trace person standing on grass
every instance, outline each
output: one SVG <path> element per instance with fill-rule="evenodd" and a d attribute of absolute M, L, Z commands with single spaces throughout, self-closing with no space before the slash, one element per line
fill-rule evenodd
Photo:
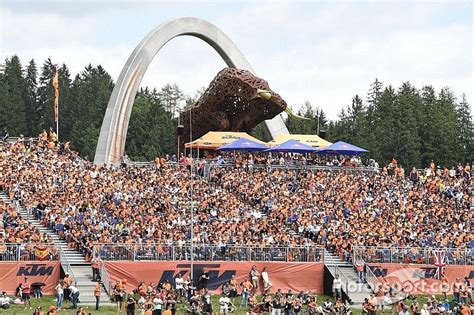
<path fill-rule="evenodd" d="M 71 299 L 72 305 L 71 309 L 77 309 L 77 305 L 79 297 L 80 294 L 78 289 L 75 286 L 71 285 L 69 287 Z"/>
<path fill-rule="evenodd" d="M 31 292 L 31 283 L 29 282 L 27 277 L 24 277 L 24 281 L 21 284 L 22 295 L 22 299 L 26 305 L 26 300 L 30 309 L 32 309 L 31 304 L 31 300 L 30 296 Z M 25 305 L 25 309 L 27 309 L 27 305 L 26 307 Z"/>
<path fill-rule="evenodd" d="M 249 279 L 248 280 L 247 276 L 241 284 L 242 290 L 242 296 L 240 306 L 242 306 L 247 307 L 248 303 L 249 296 L 252 291 L 253 286 Z"/>
<path fill-rule="evenodd" d="M 56 294 L 56 307 L 59 311 L 62 307 L 62 305 L 64 298 L 64 281 L 62 280 L 60 280 L 55 288 Z"/>
<path fill-rule="evenodd" d="M 94 295 L 96 300 L 95 309 L 98 310 L 99 310 L 100 299 L 102 286 L 102 283 L 99 279 L 99 281 L 96 285 L 94 291 Z"/>
<path fill-rule="evenodd" d="M 127 301 L 127 315 L 135 315 L 135 311 L 136 301 L 131 297 L 129 297 Z"/>

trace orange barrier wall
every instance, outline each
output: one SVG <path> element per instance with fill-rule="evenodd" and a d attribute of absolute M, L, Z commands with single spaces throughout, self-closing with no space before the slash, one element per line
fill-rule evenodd
<path fill-rule="evenodd" d="M 57 262 L 0 262 L 0 289 L 11 295 L 16 293 L 16 289 L 21 282 L 23 282 L 25 276 L 28 277 L 28 281 L 32 284 L 37 283 L 43 283 L 46 285 L 42 287 L 43 294 L 54 295 L 55 291 L 54 289 L 59 280 L 60 274 L 60 263 L 56 261 Z"/>
<path fill-rule="evenodd" d="M 389 284 L 396 285 L 400 288 L 403 287 L 409 292 L 415 294 L 438 294 L 442 292 L 442 281 L 437 279 L 437 268 L 432 265 L 408 264 L 398 264 L 383 263 L 379 264 L 369 264 L 369 266 L 380 282 Z M 444 275 L 446 276 L 449 286 L 449 293 L 452 293 L 453 285 L 457 278 L 463 280 L 465 276 L 473 280 L 474 276 L 474 266 L 470 265 L 449 265 L 444 268 Z"/>
<path fill-rule="evenodd" d="M 260 272 L 267 266 L 270 281 L 273 285 L 271 292 L 278 290 L 276 289 L 299 291 L 301 290 L 319 293 L 323 292 L 323 281 L 324 263 L 292 263 L 270 262 L 194 262 L 194 279 L 198 279 L 204 270 L 208 271 L 210 279 L 208 283 L 208 288 L 213 292 L 220 292 L 222 285 L 230 280 L 232 275 L 236 275 L 236 279 L 240 284 L 249 273 L 254 264 Z M 113 285 L 119 280 L 126 280 L 126 285 L 127 291 L 131 291 L 137 288 L 139 284 L 143 281 L 147 284 L 152 282 L 155 284 L 162 283 L 167 280 L 171 282 L 178 273 L 183 274 L 185 279 L 190 273 L 190 262 L 174 261 L 150 262 L 108 261 L 104 263 Z M 262 283 L 258 287 L 263 288 Z"/>

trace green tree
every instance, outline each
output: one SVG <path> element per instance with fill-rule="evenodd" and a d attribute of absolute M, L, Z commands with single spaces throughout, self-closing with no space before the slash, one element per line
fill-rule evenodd
<path fill-rule="evenodd" d="M 301 134 L 318 134 L 318 131 L 322 130 L 327 128 L 328 121 L 324 112 L 321 108 L 314 107 L 309 101 L 305 101 L 301 108 L 297 113 L 297 115 L 308 119 L 303 119 L 289 115 L 286 120 L 286 124 L 288 129 L 290 133 Z"/>
<path fill-rule="evenodd" d="M 420 119 L 421 99 L 418 92 L 409 82 L 403 83 L 398 92 L 395 102 L 394 121 L 397 134 L 394 140 L 395 152 L 394 157 L 406 166 L 411 167 L 420 167 L 420 152 L 421 140 L 419 136 L 419 132 L 418 123 Z"/>
<path fill-rule="evenodd" d="M 25 101 L 24 97 L 25 91 L 25 81 L 22 72 L 21 60 L 15 55 L 8 59 L 5 60 L 5 71 L 0 82 L 2 86 L 0 94 L 0 99 L 2 103 L 0 107 L 0 126 L 6 127 L 11 135 L 17 135 L 27 133 L 27 125 L 25 109 Z"/>
<path fill-rule="evenodd" d="M 146 89 L 141 89 L 137 94 L 132 111 L 127 137 L 126 146 L 126 152 L 129 157 L 134 160 L 143 160 L 148 161 L 152 160 L 157 156 L 163 156 L 167 154 L 173 154 L 175 151 L 175 143 L 176 119 L 171 118 L 171 113 L 165 110 L 162 99 L 153 92 Z"/>
<path fill-rule="evenodd" d="M 472 163 L 474 156 L 474 135 L 473 124 L 470 107 L 466 99 L 466 95 L 462 94 L 461 100 L 456 107 L 457 121 L 459 137 L 459 161 Z"/>
<path fill-rule="evenodd" d="M 63 110 L 64 117 L 62 120 L 64 127 L 71 126 L 69 130 L 64 130 L 66 139 L 81 139 L 81 142 L 73 141 L 74 148 L 78 149 L 82 156 L 93 158 L 102 122 L 113 87 L 113 82 L 109 74 L 100 66 L 94 67 L 89 64 L 73 81 L 71 91 L 71 95 L 67 97 L 69 105 L 66 105 Z M 66 80 L 67 76 L 65 74 L 62 79 Z"/>
<path fill-rule="evenodd" d="M 29 63 L 26 69 L 25 86 L 24 96 L 25 106 L 25 114 L 26 118 L 27 128 L 26 134 L 30 136 L 36 136 L 39 132 L 38 126 L 39 124 L 39 115 L 37 106 L 38 102 L 37 95 L 37 76 L 38 76 L 36 64 L 33 58 Z"/>
<path fill-rule="evenodd" d="M 37 104 L 39 119 L 39 123 L 38 130 L 46 130 L 55 126 L 54 119 L 53 103 L 54 101 L 54 93 L 52 85 L 52 79 L 56 70 L 57 66 L 53 64 L 49 57 L 43 64 L 41 70 L 41 74 L 39 79 L 38 94 L 38 106 Z M 61 95 L 60 96 L 60 103 L 61 101 Z M 60 94 L 62 90 L 60 89 Z"/>
<path fill-rule="evenodd" d="M 438 147 L 436 161 L 442 166 L 451 166 L 458 163 L 459 156 L 458 158 L 459 140 L 460 136 L 458 127 L 455 96 L 449 88 L 443 88 L 440 92 L 436 104 L 435 119 L 436 123 L 437 149 Z"/>
<path fill-rule="evenodd" d="M 166 84 L 159 93 L 160 98 L 166 111 L 168 111 L 172 116 L 174 118 L 181 108 L 180 107 L 180 101 L 184 99 L 184 94 L 179 88 L 176 84 Z"/>

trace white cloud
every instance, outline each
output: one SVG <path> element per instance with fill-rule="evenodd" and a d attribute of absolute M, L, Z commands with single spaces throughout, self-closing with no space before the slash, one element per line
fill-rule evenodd
<path fill-rule="evenodd" d="M 236 3 L 232 11 L 216 4 L 211 9 L 197 15 L 210 20 L 225 32 L 239 47 L 261 77 L 290 104 L 295 108 L 307 100 L 322 107 L 333 119 L 343 106 L 349 104 L 355 94 L 365 96 L 371 82 L 377 77 L 386 84 L 397 86 L 404 81 L 409 81 L 418 87 L 428 83 L 439 89 L 448 85 L 459 95 L 465 92 L 472 105 L 473 68 L 472 55 L 472 18 L 462 17 L 466 9 L 473 10 L 470 3 L 452 3 L 366 2 L 319 2 L 315 3 L 266 1 Z M 16 53 L 23 61 L 34 58 L 40 63 L 50 55 L 55 63 L 66 62 L 74 75 L 89 63 L 103 65 L 115 79 L 135 46 L 153 26 L 181 14 L 189 16 L 193 9 L 193 2 L 158 4 L 147 1 L 145 6 L 140 3 L 117 7 L 112 14 L 101 5 L 99 10 L 77 9 L 77 14 L 70 8 L 51 13 L 46 10 L 16 10 L 14 6 L 1 6 L 1 54 L 3 58 Z M 168 43 L 150 65 L 142 84 L 158 88 L 168 82 L 179 84 L 188 95 L 207 84 L 225 64 L 208 45 L 198 39 L 182 37 Z"/>

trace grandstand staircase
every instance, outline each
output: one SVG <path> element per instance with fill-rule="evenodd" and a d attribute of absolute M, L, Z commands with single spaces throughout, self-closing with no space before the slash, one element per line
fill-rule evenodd
<path fill-rule="evenodd" d="M 69 273 L 75 279 L 76 285 L 80 292 L 80 305 L 95 305 L 94 289 L 96 284 L 97 283 L 92 281 L 92 270 L 90 262 L 85 261 L 84 257 L 78 250 L 69 248 L 66 242 L 60 238 L 53 230 L 40 224 L 41 223 L 31 215 L 28 212 L 25 208 L 12 201 L 5 193 L 0 193 L 0 202 L 2 201 L 8 204 L 13 204 L 18 210 L 19 214 L 39 230 L 41 234 L 45 233 L 50 236 L 56 248 L 58 248 L 60 252 L 60 259 L 61 265 L 65 273 Z M 112 305 L 108 296 L 103 288 L 100 300 L 102 305 Z"/>
<path fill-rule="evenodd" d="M 364 299 L 369 297 L 372 292 L 368 284 L 366 283 L 358 283 L 358 278 L 357 273 L 353 265 L 346 261 L 341 259 L 336 255 L 326 250 L 324 252 L 324 263 L 325 265 L 334 277 L 338 273 L 343 283 L 343 290 L 349 297 L 354 305 L 355 306 L 360 306 L 364 301 Z"/>

